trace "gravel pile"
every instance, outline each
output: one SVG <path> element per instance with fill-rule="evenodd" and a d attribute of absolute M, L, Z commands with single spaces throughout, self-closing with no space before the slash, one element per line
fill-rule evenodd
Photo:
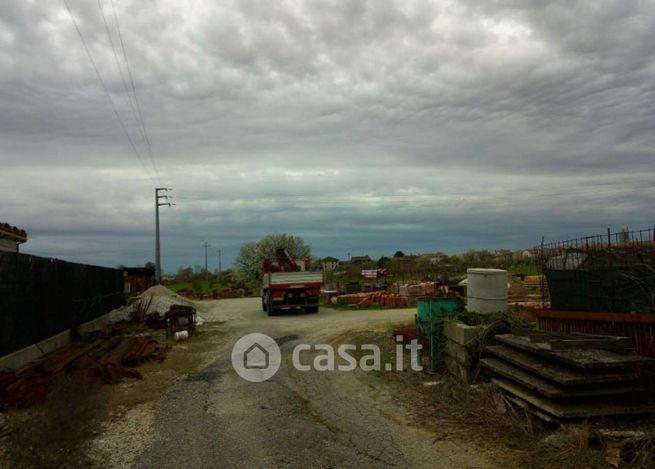
<path fill-rule="evenodd" d="M 150 314 L 156 312 L 160 313 L 162 315 L 166 313 L 172 305 L 180 305 L 196 307 L 194 303 L 185 297 L 181 296 L 164 286 L 160 285 L 156 285 L 149 288 L 136 298 L 136 302 L 141 302 L 149 305 L 145 313 Z M 197 316 L 197 324 L 201 324 L 205 321 L 199 316 Z"/>
<path fill-rule="evenodd" d="M 195 306 L 191 301 L 184 297 L 161 285 L 152 286 L 136 298 L 138 302 L 150 303 L 146 312 L 148 314 L 155 312 L 162 314 L 166 313 L 171 306 L 174 305 Z"/>

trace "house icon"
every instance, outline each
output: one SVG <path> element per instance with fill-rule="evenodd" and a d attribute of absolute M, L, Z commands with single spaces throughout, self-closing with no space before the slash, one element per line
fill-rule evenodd
<path fill-rule="evenodd" d="M 249 348 L 247 348 L 243 354 L 243 364 L 246 369 L 265 369 L 269 368 L 269 352 L 264 347 L 257 343 L 253 343 Z"/>

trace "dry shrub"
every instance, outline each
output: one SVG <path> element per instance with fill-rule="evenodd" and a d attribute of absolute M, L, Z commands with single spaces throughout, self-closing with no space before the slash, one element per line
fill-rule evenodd
<path fill-rule="evenodd" d="M 84 384 L 68 379 L 63 381 L 49 394 L 46 402 L 27 411 L 15 414 L 12 423 L 13 432 L 6 438 L 5 456 L 11 468 L 68 468 L 88 466 L 93 463 L 88 455 L 89 446 L 101 419 L 107 414 L 106 392 L 100 384 Z"/>
<path fill-rule="evenodd" d="M 523 465 L 537 469 L 584 468 L 602 468 L 606 467 L 602 452 L 589 447 L 590 431 L 588 425 L 579 425 L 564 427 L 554 434 L 552 426 L 530 415 L 526 411 L 511 404 L 490 383 L 470 386 L 463 383 L 454 378 L 444 377 L 426 394 L 433 410 L 432 415 L 437 417 L 437 421 L 450 421 L 464 427 L 478 426 L 490 439 L 496 439 L 496 445 L 507 450 L 519 450 L 522 454 Z"/>
<path fill-rule="evenodd" d="M 655 464 L 655 435 L 651 435 L 648 437 L 631 445 L 631 456 L 626 461 L 625 467 L 631 469 L 652 468 Z"/>
<path fill-rule="evenodd" d="M 438 376 L 435 386 L 428 386 L 424 392 L 426 404 L 433 409 L 432 415 L 441 420 L 446 420 L 464 425 L 491 425 L 505 427 L 514 426 L 516 416 L 506 410 L 500 394 L 496 392 L 490 382 L 477 385 L 469 385 L 449 375 Z"/>
<path fill-rule="evenodd" d="M 593 449 L 589 446 L 591 431 L 587 424 L 563 426 L 560 430 L 547 436 L 546 438 L 536 441 L 526 458 L 528 463 L 533 467 L 543 469 L 576 468 L 605 468 L 606 464 L 601 451 Z"/>

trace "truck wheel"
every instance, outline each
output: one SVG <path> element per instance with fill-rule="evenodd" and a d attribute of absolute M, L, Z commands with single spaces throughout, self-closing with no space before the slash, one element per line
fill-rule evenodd
<path fill-rule="evenodd" d="M 267 311 L 269 316 L 276 316 L 278 315 L 278 311 L 274 308 L 272 298 L 271 294 L 267 295 Z"/>

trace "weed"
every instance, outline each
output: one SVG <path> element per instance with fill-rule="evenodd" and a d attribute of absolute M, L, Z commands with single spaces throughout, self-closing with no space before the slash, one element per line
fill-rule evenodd
<path fill-rule="evenodd" d="M 505 435 L 502 440 L 503 443 L 506 447 L 514 449 L 518 447 L 519 446 L 515 438 L 509 435 Z"/>

